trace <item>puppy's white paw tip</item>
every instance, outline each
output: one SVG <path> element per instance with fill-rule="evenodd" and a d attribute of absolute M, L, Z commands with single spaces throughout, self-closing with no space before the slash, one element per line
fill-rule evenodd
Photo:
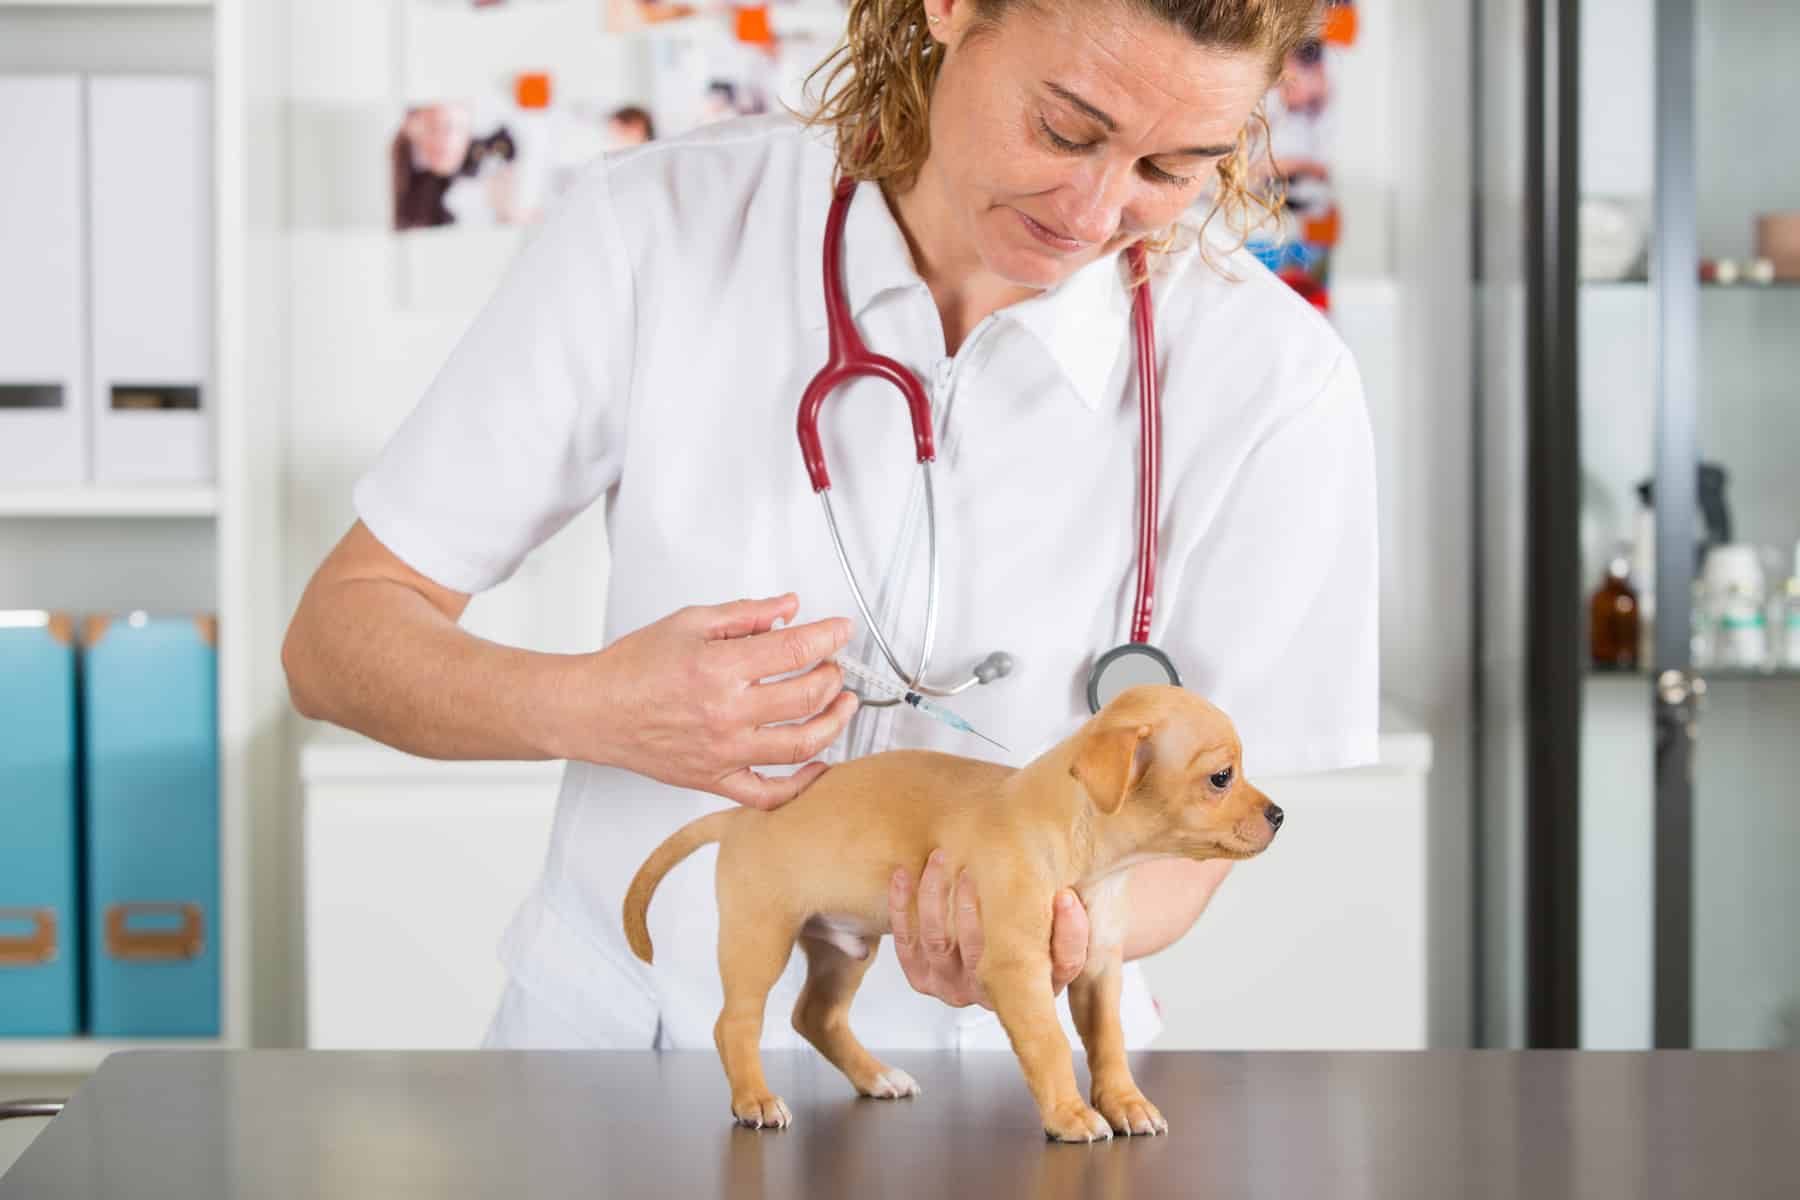
<path fill-rule="evenodd" d="M 888 1094 L 896 1098 L 917 1096 L 923 1091 L 914 1078 L 904 1071 L 896 1068 L 891 1068 L 882 1076 L 882 1082 L 891 1090 Z"/>
<path fill-rule="evenodd" d="M 915 1080 L 907 1073 L 896 1068 L 888 1068 L 875 1078 L 868 1088 L 862 1089 L 864 1094 L 875 1099 L 896 1099 L 920 1095 L 922 1090 Z"/>

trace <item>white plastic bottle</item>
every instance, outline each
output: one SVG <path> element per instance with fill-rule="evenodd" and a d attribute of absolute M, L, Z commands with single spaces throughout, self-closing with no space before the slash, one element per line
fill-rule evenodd
<path fill-rule="evenodd" d="M 1713 664 L 1721 669 L 1764 670 L 1768 662 L 1769 645 L 1764 600 L 1764 578 L 1756 547 L 1742 543 L 1716 546 L 1709 552 L 1705 565 L 1706 589 L 1713 603 Z"/>
<path fill-rule="evenodd" d="M 1778 628 L 1781 634 L 1782 652 L 1779 666 L 1791 670 L 1800 670 L 1800 541 L 1795 545 L 1793 569 L 1784 586 L 1785 610 L 1783 624 Z"/>

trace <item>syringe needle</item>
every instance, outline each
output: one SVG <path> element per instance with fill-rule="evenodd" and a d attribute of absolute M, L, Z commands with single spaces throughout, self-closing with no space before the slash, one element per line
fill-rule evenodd
<path fill-rule="evenodd" d="M 964 719 L 944 707 L 926 700 L 917 693 L 909 691 L 904 697 L 907 703 L 957 729 L 972 734 L 1009 753 L 1009 748 L 975 729 Z"/>
<path fill-rule="evenodd" d="M 1010 749 L 972 727 L 968 727 L 967 731 L 997 747 L 1005 752 L 1010 753 Z"/>
<path fill-rule="evenodd" d="M 895 681 L 883 677 L 867 665 L 844 654 L 837 654 L 834 659 L 847 676 L 868 688 L 901 699 L 916 709 L 961 731 L 970 733 L 1009 753 L 1007 747 L 975 729 L 965 720 L 946 708 L 929 701 L 916 692 Z"/>

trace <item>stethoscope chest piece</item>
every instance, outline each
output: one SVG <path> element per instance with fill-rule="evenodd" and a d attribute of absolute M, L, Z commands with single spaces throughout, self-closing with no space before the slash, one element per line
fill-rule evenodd
<path fill-rule="evenodd" d="M 1087 687 L 1087 695 L 1090 712 L 1096 713 L 1119 694 L 1132 687 L 1149 684 L 1181 685 L 1179 674 L 1172 660 L 1155 646 L 1140 641 L 1118 646 L 1108 651 L 1097 660 L 1090 672 Z"/>

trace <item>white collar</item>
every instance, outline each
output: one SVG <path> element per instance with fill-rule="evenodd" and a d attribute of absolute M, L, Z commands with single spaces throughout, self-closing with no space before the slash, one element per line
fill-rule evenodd
<path fill-rule="evenodd" d="M 1131 302 L 1119 253 L 1092 262 L 1054 287 L 1002 309 L 998 315 L 1034 335 L 1061 369 L 1075 397 L 1091 412 L 1101 409 L 1108 383 L 1130 326 Z M 843 266 L 846 301 L 853 318 L 859 320 L 873 300 L 895 289 L 927 287 L 915 269 L 909 246 L 878 185 L 865 180 L 857 185 L 845 222 Z M 803 245 L 821 247 L 832 194 L 828 184 L 810 188 Z M 809 271 L 813 281 L 801 293 L 810 297 L 806 316 L 809 329 L 825 329 L 821 252 Z"/>
<path fill-rule="evenodd" d="M 1099 411 L 1106 398 L 1106 388 L 1130 327 L 1132 303 L 1121 255 L 1115 252 L 1088 264 L 1052 288 L 1001 310 L 1001 315 L 1033 334 L 1057 363 L 1078 399 L 1091 411 Z"/>

